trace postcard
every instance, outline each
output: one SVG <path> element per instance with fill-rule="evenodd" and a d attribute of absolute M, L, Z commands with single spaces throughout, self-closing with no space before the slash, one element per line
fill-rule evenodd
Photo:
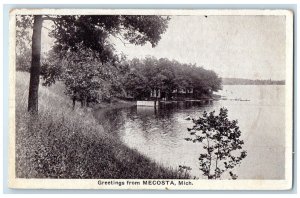
<path fill-rule="evenodd" d="M 14 9 L 10 11 L 9 32 L 9 87 L 9 187 L 24 189 L 150 189 L 163 190 L 287 190 L 292 188 L 293 140 L 293 12 L 288 10 L 251 10 L 143 9 Z"/>

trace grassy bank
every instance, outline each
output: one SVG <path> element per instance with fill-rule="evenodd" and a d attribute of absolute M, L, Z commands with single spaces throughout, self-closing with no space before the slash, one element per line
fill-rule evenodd
<path fill-rule="evenodd" d="M 136 151 L 127 147 L 111 134 L 106 133 L 101 125 L 98 124 L 90 112 L 85 112 L 78 107 L 73 111 L 71 100 L 64 95 L 64 88 L 62 84 L 58 83 L 50 87 L 46 87 L 40 86 L 39 93 L 39 116 L 33 122 L 27 112 L 27 104 L 29 77 L 29 73 L 17 72 L 16 83 L 16 176 L 22 178 L 125 178 L 184 178 L 186 176 L 178 171 L 161 167 Z"/>

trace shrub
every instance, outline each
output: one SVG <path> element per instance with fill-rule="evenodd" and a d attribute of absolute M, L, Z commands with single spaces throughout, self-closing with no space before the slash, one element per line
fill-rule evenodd
<path fill-rule="evenodd" d="M 243 140 L 240 140 L 241 132 L 238 126 L 238 122 L 235 120 L 230 121 L 228 118 L 228 110 L 225 108 L 221 108 L 219 115 L 215 115 L 215 111 L 209 112 L 211 113 L 204 112 L 202 117 L 198 119 L 193 119 L 194 126 L 188 129 L 192 138 L 186 138 L 187 141 L 191 141 L 194 143 L 202 143 L 203 147 L 203 153 L 201 153 L 199 159 L 200 165 L 200 169 L 203 173 L 208 179 L 215 179 L 220 178 L 223 173 L 227 171 L 231 170 L 236 166 L 240 164 L 241 162 L 247 155 L 246 151 L 240 151 L 244 143 Z M 237 175 L 230 171 L 229 174 L 232 179 L 237 179 Z"/>

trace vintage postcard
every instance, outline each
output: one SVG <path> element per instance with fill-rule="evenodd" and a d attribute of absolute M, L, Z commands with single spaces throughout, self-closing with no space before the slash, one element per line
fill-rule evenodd
<path fill-rule="evenodd" d="M 287 190 L 292 188 L 293 130 L 293 12 L 288 10 L 174 10 L 152 9 L 15 9 L 10 11 L 10 71 L 9 75 L 10 85 L 9 108 L 10 112 L 9 135 L 9 187 L 28 189 L 125 189 L 194 190 Z"/>

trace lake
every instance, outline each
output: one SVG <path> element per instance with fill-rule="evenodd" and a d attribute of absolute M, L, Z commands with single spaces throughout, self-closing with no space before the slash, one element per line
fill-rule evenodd
<path fill-rule="evenodd" d="M 237 174 L 239 179 L 284 179 L 285 171 L 285 90 L 284 85 L 225 85 L 221 91 L 215 93 L 223 96 L 223 100 L 213 101 L 213 103 L 204 105 L 188 105 L 184 103 L 180 103 L 176 105 L 163 105 L 154 110 L 154 107 L 135 107 L 115 109 L 104 112 L 101 116 L 95 113 L 95 116 L 108 132 L 112 133 L 129 147 L 136 150 L 165 167 L 178 168 L 179 165 L 185 165 L 192 168 L 191 174 L 199 178 L 203 178 L 202 174 L 199 168 L 198 160 L 202 145 L 186 141 L 183 139 L 190 136 L 186 128 L 194 126 L 191 120 L 185 120 L 188 116 L 192 118 L 198 118 L 205 111 L 210 111 L 215 110 L 218 114 L 220 107 L 225 107 L 228 109 L 229 119 L 233 119 L 238 120 L 238 124 L 242 133 L 241 138 L 244 142 L 243 149 L 247 151 L 247 156 L 242 162 L 240 166 L 236 167 L 233 171 Z"/>

